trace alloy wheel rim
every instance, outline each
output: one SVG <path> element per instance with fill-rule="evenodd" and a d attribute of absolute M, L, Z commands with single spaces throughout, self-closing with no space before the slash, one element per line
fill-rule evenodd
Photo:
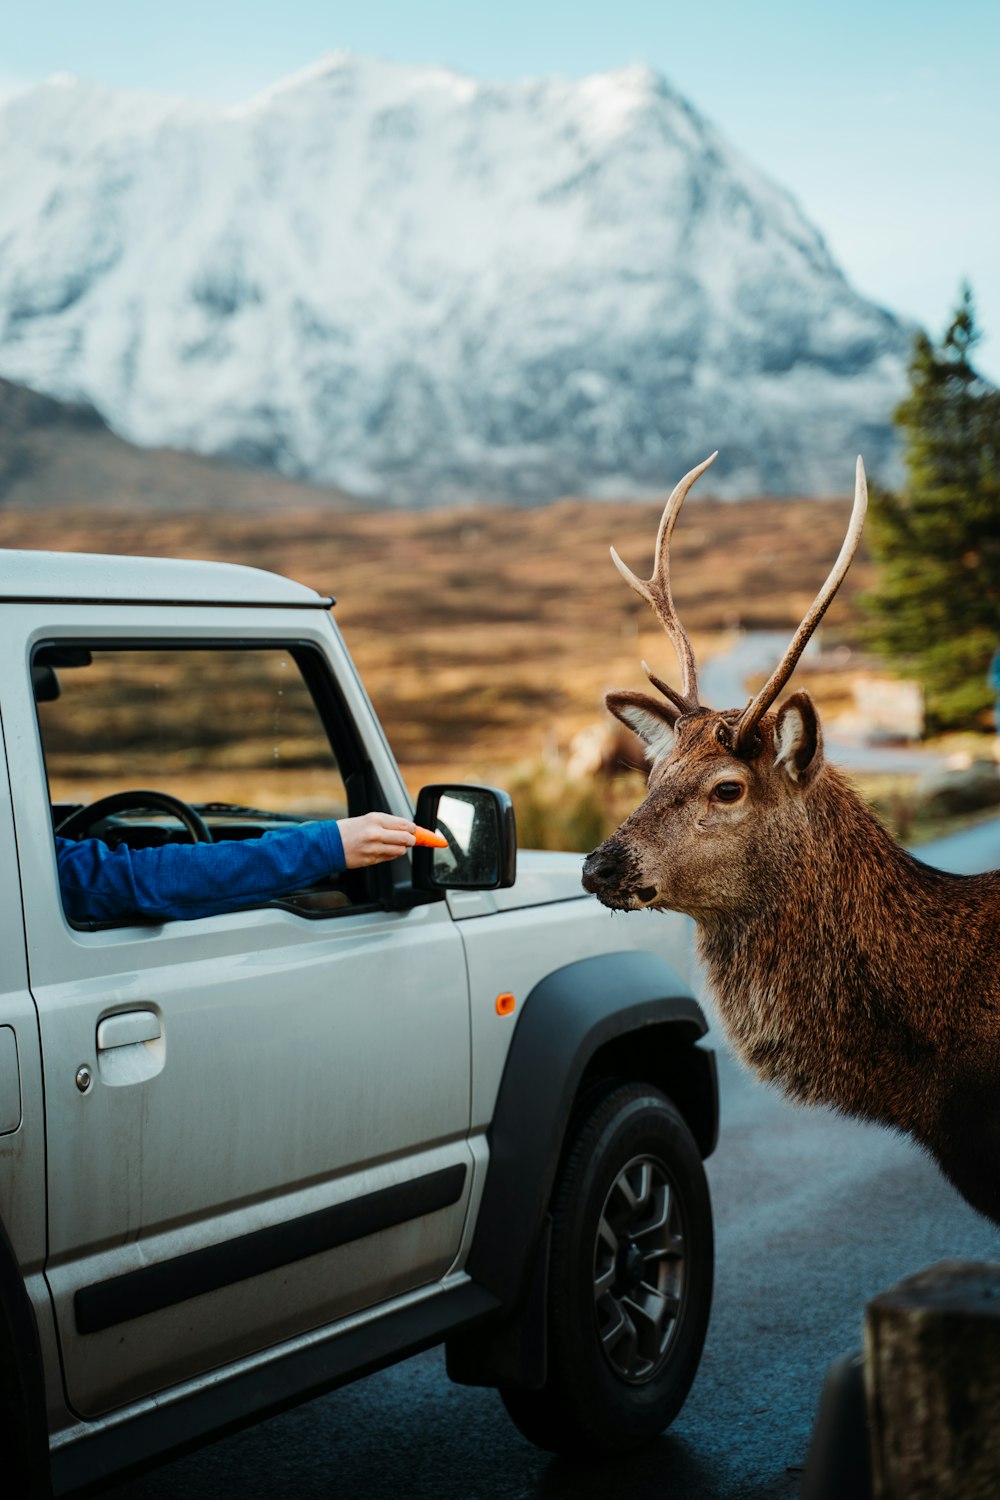
<path fill-rule="evenodd" d="M 641 1384 L 651 1379 L 663 1365 L 677 1329 L 684 1288 L 685 1250 L 680 1201 L 664 1164 L 656 1157 L 644 1155 L 633 1158 L 618 1172 L 608 1192 L 598 1222 L 594 1254 L 593 1294 L 598 1334 L 602 1351 L 616 1375 L 630 1383 Z"/>

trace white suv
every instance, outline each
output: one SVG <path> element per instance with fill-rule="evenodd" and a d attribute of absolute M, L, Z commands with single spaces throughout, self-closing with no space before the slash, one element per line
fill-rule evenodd
<path fill-rule="evenodd" d="M 713 1054 L 697 1044 L 707 1026 L 686 982 L 688 925 L 676 915 L 618 921 L 581 889 L 579 856 L 522 852 L 515 877 L 514 820 L 505 794 L 487 788 L 433 787 L 420 794 L 417 819 L 443 829 L 449 846 L 340 876 L 253 909 L 187 921 L 75 924 L 61 904 L 53 834 L 141 846 L 185 839 L 242 839 L 313 817 L 413 811 L 391 751 L 323 597 L 264 571 L 206 563 L 0 551 L 0 723 L 0 1405 L 7 1469 L 17 1494 L 67 1494 L 140 1467 L 444 1340 L 453 1379 L 496 1386 L 519 1428 L 543 1446 L 617 1450 L 656 1434 L 679 1410 L 697 1367 L 711 1300 L 713 1225 L 702 1163 L 716 1142 L 717 1104 Z"/>

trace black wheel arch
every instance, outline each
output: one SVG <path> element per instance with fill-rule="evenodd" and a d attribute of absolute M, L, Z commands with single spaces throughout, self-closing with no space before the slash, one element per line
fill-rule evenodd
<path fill-rule="evenodd" d="M 690 1130 L 704 1159 L 715 1148 L 718 1126 L 718 1095 L 714 1053 L 696 1045 L 709 1029 L 703 1013 L 684 982 L 664 960 L 649 952 L 630 950 L 574 961 L 550 973 L 533 988 L 523 1005 L 501 1080 L 489 1136 L 490 1162 L 466 1270 L 473 1280 L 499 1299 L 506 1314 L 483 1327 L 448 1341 L 449 1374 L 463 1383 L 492 1384 L 502 1381 L 534 1385 L 545 1379 L 544 1328 L 537 1327 L 547 1272 L 547 1213 L 553 1185 L 575 1111 L 588 1106 L 599 1093 L 629 1079 L 653 1084 L 670 1097 Z"/>

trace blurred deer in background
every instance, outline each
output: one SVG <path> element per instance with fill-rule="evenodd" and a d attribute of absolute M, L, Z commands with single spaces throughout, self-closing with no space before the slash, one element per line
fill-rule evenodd
<path fill-rule="evenodd" d="M 593 778 L 611 780 L 624 773 L 637 772 L 645 776 L 648 770 L 644 743 L 630 730 L 620 723 L 614 725 L 600 724 L 588 725 L 574 736 L 570 743 L 566 769 L 570 778 L 574 780 Z"/>
<path fill-rule="evenodd" d="M 651 765 L 647 800 L 585 861 L 584 885 L 611 908 L 670 908 L 690 914 L 725 1027 L 739 1053 L 763 1079 L 779 1082 L 791 1096 L 906 1130 L 934 1155 L 947 1177 L 976 1209 L 1000 1224 L 1000 872 L 962 877 L 932 869 L 902 850 L 824 756 L 819 718 L 807 692 L 794 692 L 774 714 L 769 711 L 847 572 L 861 533 L 868 496 L 859 458 L 853 512 L 838 560 L 770 679 L 747 707 L 718 712 L 699 703 L 695 657 L 671 600 L 669 542 L 684 498 L 715 455 L 682 479 L 667 503 L 659 530 L 653 578 L 643 583 L 611 552 L 624 579 L 654 608 L 676 650 L 682 672 L 679 692 L 642 667 L 661 697 L 626 691 L 608 694 L 607 707 L 644 740 Z"/>

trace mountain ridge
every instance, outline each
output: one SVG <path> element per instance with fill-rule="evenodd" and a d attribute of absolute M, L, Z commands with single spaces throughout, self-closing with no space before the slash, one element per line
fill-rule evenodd
<path fill-rule="evenodd" d="M 138 447 L 113 433 L 92 404 L 63 402 L 0 377 L 0 512 L 105 511 L 168 514 L 252 514 L 311 510 L 338 511 L 357 507 L 357 501 L 340 491 L 266 472 L 242 469 L 215 458 L 158 447 Z"/>
<path fill-rule="evenodd" d="M 0 105 L 0 374 L 63 398 L 89 399 L 116 432 L 134 442 L 195 450 L 398 503 L 657 494 L 692 462 L 721 447 L 717 493 L 840 494 L 859 448 L 875 475 L 892 478 L 896 447 L 888 415 L 903 389 L 910 328 L 854 292 L 792 197 L 743 158 L 662 76 L 641 65 L 577 81 L 547 78 L 492 85 L 446 69 L 380 62 L 337 52 L 238 105 L 216 106 L 164 96 L 131 95 L 61 79 Z"/>

